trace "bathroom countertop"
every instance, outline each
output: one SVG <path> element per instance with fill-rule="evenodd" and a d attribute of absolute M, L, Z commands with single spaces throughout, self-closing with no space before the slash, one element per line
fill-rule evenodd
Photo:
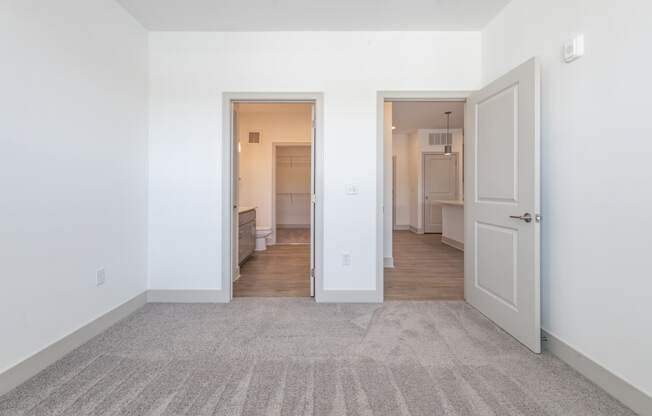
<path fill-rule="evenodd" d="M 255 206 L 251 207 L 245 206 L 243 207 L 239 207 L 238 212 L 240 214 L 250 211 L 255 210 L 256 208 Z"/>

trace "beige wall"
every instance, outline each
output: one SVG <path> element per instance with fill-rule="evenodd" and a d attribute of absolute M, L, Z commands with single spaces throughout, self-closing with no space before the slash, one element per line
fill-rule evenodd
<path fill-rule="evenodd" d="M 273 187 L 272 171 L 273 169 L 272 150 L 274 143 L 311 142 L 311 106 L 306 104 L 238 104 L 238 137 L 241 144 L 239 178 L 239 206 L 255 206 L 257 210 L 257 226 L 264 227 L 272 227 L 272 213 Z M 248 144 L 248 135 L 249 131 L 261 131 L 261 144 Z"/>

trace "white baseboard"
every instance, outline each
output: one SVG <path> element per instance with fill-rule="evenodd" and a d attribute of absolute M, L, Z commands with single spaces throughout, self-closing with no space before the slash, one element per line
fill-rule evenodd
<path fill-rule="evenodd" d="M 394 261 L 393 257 L 384 257 L 384 268 L 394 268 Z"/>
<path fill-rule="evenodd" d="M 422 228 L 418 228 L 411 226 L 409 226 L 409 230 L 414 233 L 417 234 L 424 234 L 424 230 Z"/>
<path fill-rule="evenodd" d="M 383 300 L 379 292 L 374 290 L 325 290 L 320 292 L 316 299 L 317 302 L 322 303 L 382 303 Z"/>
<path fill-rule="evenodd" d="M 4 394 L 25 382 L 75 349 L 144 306 L 147 302 L 147 291 L 122 304 L 103 315 L 46 347 L 25 360 L 19 363 L 0 374 L 0 395 Z"/>
<path fill-rule="evenodd" d="M 205 289 L 207 290 L 149 290 L 147 296 L 147 302 L 150 303 L 227 303 L 229 300 L 229 296 L 226 290 Z"/>
<path fill-rule="evenodd" d="M 410 226 L 408 225 L 399 225 L 397 224 L 393 226 L 393 230 L 398 231 L 405 231 L 410 230 Z"/>
<path fill-rule="evenodd" d="M 443 244 L 450 246 L 459 250 L 464 251 L 464 243 L 458 241 L 453 239 L 442 236 L 441 240 Z"/>
<path fill-rule="evenodd" d="M 548 340 L 543 343 L 544 349 L 559 358 L 580 373 L 641 416 L 652 416 L 652 397 L 648 395 L 586 356 L 557 337 L 548 332 L 543 329 L 542 334 Z"/>

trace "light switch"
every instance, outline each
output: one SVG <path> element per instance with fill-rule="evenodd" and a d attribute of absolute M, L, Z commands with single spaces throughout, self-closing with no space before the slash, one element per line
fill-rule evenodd
<path fill-rule="evenodd" d="M 358 188 L 356 185 L 352 184 L 347 184 L 346 187 L 346 194 L 349 195 L 357 195 L 358 193 Z"/>
<path fill-rule="evenodd" d="M 569 63 L 573 61 L 578 59 L 584 55 L 584 36 L 580 34 L 572 39 L 564 43 L 563 50 L 563 54 L 564 62 Z"/>

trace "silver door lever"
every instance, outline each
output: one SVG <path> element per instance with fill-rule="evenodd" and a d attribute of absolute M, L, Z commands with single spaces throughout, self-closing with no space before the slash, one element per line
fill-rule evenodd
<path fill-rule="evenodd" d="M 522 216 L 510 215 L 510 218 L 522 220 L 526 222 L 526 223 L 530 223 L 532 221 L 532 217 L 531 214 L 526 212 Z"/>

